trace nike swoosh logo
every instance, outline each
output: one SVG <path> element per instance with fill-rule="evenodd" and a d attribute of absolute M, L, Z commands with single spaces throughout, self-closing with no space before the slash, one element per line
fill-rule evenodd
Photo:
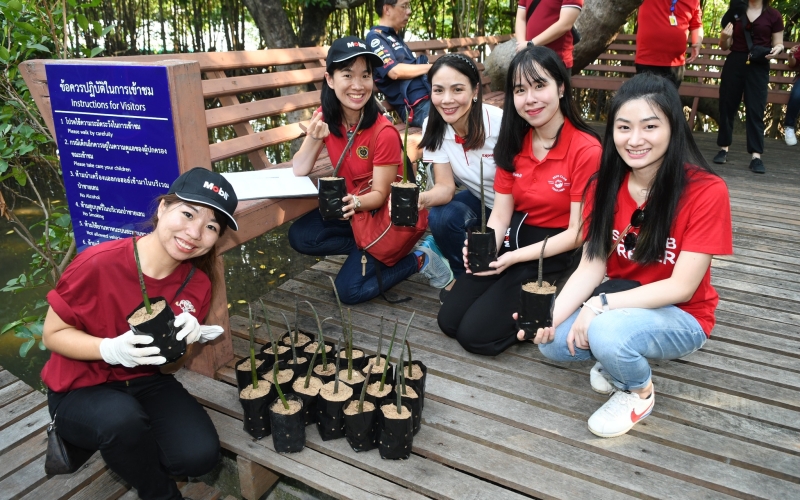
<path fill-rule="evenodd" d="M 648 415 L 651 411 L 653 406 L 653 402 L 651 402 L 650 406 L 644 411 L 640 414 L 636 414 L 635 410 L 631 410 L 631 422 L 636 423 L 640 420 Z"/>

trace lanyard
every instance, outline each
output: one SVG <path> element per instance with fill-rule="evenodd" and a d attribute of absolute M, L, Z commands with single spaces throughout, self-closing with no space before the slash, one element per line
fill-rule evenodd
<path fill-rule="evenodd" d="M 671 3 L 670 10 L 670 14 L 673 15 L 674 15 L 675 7 L 678 1 L 679 0 L 672 0 Z"/>

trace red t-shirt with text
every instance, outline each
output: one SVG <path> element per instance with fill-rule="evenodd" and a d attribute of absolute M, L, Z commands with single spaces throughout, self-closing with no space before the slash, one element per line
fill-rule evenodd
<path fill-rule="evenodd" d="M 671 8 L 674 0 L 644 0 L 638 11 L 638 22 L 635 63 L 645 65 L 671 67 L 684 65 L 689 31 L 702 27 L 700 0 L 677 0 L 674 5 L 675 26 L 670 23 Z"/>
<path fill-rule="evenodd" d="M 402 175 L 402 148 L 399 133 L 384 116 L 379 115 L 375 123 L 370 129 L 360 130 L 346 154 L 339 172 L 339 176 L 345 178 L 348 193 L 355 193 L 355 186 L 352 180 L 373 172 L 373 166 L 385 166 L 394 165 L 398 166 L 398 172 Z M 344 125 L 340 128 L 343 137 L 335 137 L 332 133 L 324 139 L 332 165 L 335 167 L 348 141 Z M 370 151 L 373 133 L 381 124 L 385 125 L 378 134 L 374 142 L 374 151 Z"/>
<path fill-rule="evenodd" d="M 114 338 L 131 330 L 125 319 L 142 303 L 142 298 L 131 237 L 107 242 L 88 248 L 78 255 L 66 269 L 55 288 L 48 293 L 47 298 L 51 308 L 65 323 L 98 338 Z M 124 381 L 156 373 L 159 368 L 150 366 L 128 368 L 121 365 L 110 365 L 103 360 L 93 361 L 74 360 L 53 352 L 41 373 L 45 385 L 57 393 L 110 382 Z M 187 311 L 203 322 L 210 308 L 211 286 L 209 278 L 198 269 L 179 296 L 174 297 L 191 270 L 191 263 L 185 262 L 166 278 L 156 279 L 143 276 L 149 298 L 160 297 L 173 301 L 169 304 L 176 315 Z"/>
<path fill-rule="evenodd" d="M 569 224 L 571 202 L 580 202 L 588 179 L 598 170 L 602 152 L 600 143 L 596 138 L 575 128 L 569 120 L 565 120 L 560 136 L 556 144 L 541 161 L 533 155 L 532 128 L 526 135 L 523 141 L 523 149 L 514 159 L 514 173 L 498 167 L 495 175 L 494 188 L 497 193 L 510 194 L 514 197 L 514 210 L 528 213 L 525 224 L 546 228 L 566 228 Z"/>
<path fill-rule="evenodd" d="M 632 253 L 625 250 L 623 242 L 618 243 L 615 250 L 607 261 L 606 274 L 611 279 L 623 279 L 639 281 L 643 285 L 670 278 L 681 251 L 717 255 L 733 254 L 730 199 L 725 182 L 719 177 L 697 169 L 687 169 L 687 184 L 677 207 L 677 215 L 673 223 L 663 259 L 656 263 L 643 266 L 631 260 Z M 719 299 L 718 294 L 711 284 L 711 267 L 709 266 L 695 292 L 689 301 L 675 305 L 694 317 L 709 337 L 715 324 L 715 312 Z M 627 174 L 618 192 L 613 229 L 613 242 L 628 227 L 632 214 L 639 206 L 629 194 Z M 590 191 L 583 215 L 587 216 L 593 205 L 593 197 Z M 586 231 L 589 224 L 584 224 Z"/>

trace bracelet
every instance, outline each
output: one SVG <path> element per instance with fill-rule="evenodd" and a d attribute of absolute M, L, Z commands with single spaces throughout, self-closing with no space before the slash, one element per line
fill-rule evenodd
<path fill-rule="evenodd" d="M 583 306 L 585 306 L 589 308 L 594 314 L 598 316 L 604 312 L 606 312 L 602 310 L 596 308 L 590 304 L 586 301 L 587 302 L 583 302 Z"/>
<path fill-rule="evenodd" d="M 354 206 L 354 212 L 359 209 L 361 208 L 361 202 L 359 198 L 355 195 L 352 195 L 353 202 Z"/>

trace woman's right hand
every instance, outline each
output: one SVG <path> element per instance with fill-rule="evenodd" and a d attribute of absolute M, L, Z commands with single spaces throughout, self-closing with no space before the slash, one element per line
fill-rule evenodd
<path fill-rule="evenodd" d="M 322 118 L 322 113 L 318 110 L 314 110 L 311 120 L 307 128 L 306 133 L 312 139 L 319 141 L 323 140 L 331 134 L 327 123 Z"/>
<path fill-rule="evenodd" d="M 720 42 L 721 44 L 725 41 L 729 40 L 732 37 L 733 33 L 733 23 L 728 23 L 726 27 L 721 31 L 720 38 Z"/>
<path fill-rule="evenodd" d="M 555 327 L 546 327 L 544 328 L 539 328 L 533 338 L 529 340 L 536 344 L 550 343 L 554 340 L 555 334 Z M 517 337 L 519 341 L 525 341 L 525 331 L 521 329 L 517 333 Z M 514 312 L 512 316 L 515 321 L 518 320 L 518 313 Z"/>

